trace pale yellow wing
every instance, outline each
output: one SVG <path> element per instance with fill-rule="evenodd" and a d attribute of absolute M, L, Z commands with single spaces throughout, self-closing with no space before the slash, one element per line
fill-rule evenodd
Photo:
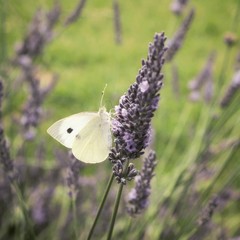
<path fill-rule="evenodd" d="M 80 131 L 77 135 L 72 147 L 72 152 L 75 157 L 81 161 L 88 163 L 98 163 L 106 160 L 109 154 L 112 142 L 111 143 L 111 139 L 110 122 L 108 118 L 103 118 L 102 116 L 98 115 L 88 122 L 84 128 L 80 130 Z"/>
<path fill-rule="evenodd" d="M 93 119 L 100 115 L 97 114 L 99 113 L 84 112 L 82 113 L 78 113 L 62 119 L 56 122 L 51 126 L 48 128 L 47 132 L 55 139 L 66 147 L 71 148 L 72 148 L 74 142 L 76 138 L 76 136 L 80 131 L 82 129 Z"/>

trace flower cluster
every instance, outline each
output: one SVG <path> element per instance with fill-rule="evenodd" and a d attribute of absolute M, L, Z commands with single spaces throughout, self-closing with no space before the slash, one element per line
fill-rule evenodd
<path fill-rule="evenodd" d="M 228 88 L 222 100 L 221 101 L 221 106 L 222 108 L 227 107 L 230 103 L 232 99 L 233 99 L 237 92 L 238 91 L 240 90 L 240 70 L 239 70 L 237 71 L 236 71 L 233 77 L 229 87 Z"/>
<path fill-rule="evenodd" d="M 186 34 L 192 22 L 195 13 L 193 8 L 191 10 L 188 15 L 184 20 L 182 23 L 182 24 L 171 41 L 168 47 L 168 49 L 167 53 L 165 57 L 166 61 L 171 61 L 176 54 L 177 52 L 180 48 L 182 44 Z"/>
<path fill-rule="evenodd" d="M 207 60 L 205 65 L 202 70 L 196 77 L 196 78 L 189 82 L 188 87 L 189 88 L 191 92 L 189 97 L 192 101 L 196 101 L 200 99 L 200 92 L 202 88 L 204 88 L 205 98 L 206 102 L 208 102 L 212 99 L 213 93 L 213 66 L 216 58 L 216 54 L 215 52 L 211 52 Z"/>
<path fill-rule="evenodd" d="M 29 30 L 23 40 L 16 48 L 16 55 L 14 59 L 14 63 L 19 67 L 21 71 L 20 80 L 25 81 L 29 88 L 29 92 L 28 98 L 23 110 L 23 114 L 20 121 L 22 128 L 23 136 L 25 140 L 31 140 L 35 137 L 36 133 L 36 128 L 40 122 L 40 118 L 42 114 L 42 108 L 41 106 L 44 99 L 48 92 L 55 86 L 56 80 L 56 76 L 52 76 L 51 82 L 49 84 L 45 89 L 40 89 L 40 80 L 36 73 L 38 69 L 37 65 L 35 64 L 35 60 L 41 55 L 48 42 L 50 42 L 53 36 L 53 31 L 56 24 L 59 19 L 60 13 L 60 6 L 57 2 L 50 11 L 46 12 L 41 9 L 37 10 L 30 25 Z"/>
<path fill-rule="evenodd" d="M 28 85 L 29 91 L 28 98 L 23 108 L 22 115 L 21 120 L 20 118 L 20 123 L 22 127 L 23 136 L 25 140 L 32 140 L 36 135 L 36 129 L 40 122 L 43 111 L 42 108 L 43 101 L 44 101 L 46 96 L 54 87 L 57 81 L 57 76 L 55 75 L 51 76 L 51 81 L 48 86 L 44 88 L 40 87 L 40 80 L 36 75 L 36 68 L 33 64 L 29 64 L 22 68 L 23 77 Z"/>
<path fill-rule="evenodd" d="M 209 202 L 207 206 L 204 210 L 202 214 L 201 219 L 199 219 L 199 225 L 204 225 L 208 223 L 211 219 L 213 214 L 214 214 L 214 212 L 218 205 L 219 199 L 219 197 L 218 196 L 214 196 Z"/>
<path fill-rule="evenodd" d="M 64 23 L 65 26 L 69 25 L 76 21 L 78 21 L 76 20 L 80 17 L 86 2 L 86 0 L 80 0 L 77 5 L 75 9 L 73 11 L 66 19 Z"/>
<path fill-rule="evenodd" d="M 118 0 L 114 0 L 113 3 L 114 20 L 115 39 L 116 44 L 119 44 L 119 46 L 122 42 L 122 29 L 120 15 L 120 11 L 119 2 Z"/>
<path fill-rule="evenodd" d="M 147 60 L 142 60 L 142 67 L 139 71 L 139 73 L 136 78 L 136 82 L 130 86 L 126 94 L 121 97 L 119 105 L 115 107 L 116 115 L 112 122 L 112 129 L 115 140 L 115 145 L 108 156 L 110 160 L 115 166 L 113 167 L 115 175 L 119 183 L 124 181 L 124 175 L 128 177 L 123 170 L 123 163 L 127 160 L 139 158 L 143 153 L 143 151 L 149 144 L 151 136 L 151 120 L 158 106 L 160 96 L 159 91 L 163 84 L 163 74 L 160 72 L 164 62 L 163 56 L 167 49 L 165 45 L 166 38 L 163 32 L 160 34 L 156 34 L 154 38 L 154 42 L 149 44 L 149 50 Z M 128 171 L 132 178 L 133 168 Z"/>
<path fill-rule="evenodd" d="M 145 159 L 143 167 L 139 176 L 136 177 L 136 184 L 135 188 L 132 189 L 128 196 L 128 201 L 129 205 L 128 210 L 127 208 L 129 214 L 134 217 L 135 216 L 140 213 L 146 209 L 149 203 L 149 196 L 151 192 L 150 182 L 153 176 L 154 176 L 153 172 L 155 168 L 156 164 L 156 155 L 154 151 L 151 151 Z"/>
<path fill-rule="evenodd" d="M 68 171 L 66 179 L 66 182 L 69 190 L 68 195 L 69 193 L 70 198 L 76 199 L 79 188 L 79 175 L 80 169 L 84 168 L 83 167 L 83 163 L 78 160 L 69 152 L 69 156 L 70 160 L 69 164 Z"/>
<path fill-rule="evenodd" d="M 178 16 L 181 15 L 188 2 L 188 0 L 173 0 L 171 6 L 171 11 Z"/>
<path fill-rule="evenodd" d="M 20 63 L 25 60 L 24 59 L 29 57 L 30 59 L 34 58 L 42 53 L 44 48 L 46 45 L 46 43 L 50 41 L 53 35 L 53 28 L 54 26 L 57 22 L 59 18 L 60 14 L 60 6 L 57 4 L 53 7 L 54 8 L 47 13 L 45 13 L 42 9 L 38 9 L 35 14 L 28 32 L 23 42 L 19 44 L 16 48 L 16 53 L 17 55 L 15 60 L 18 64 L 22 64 Z"/>
<path fill-rule="evenodd" d="M 2 109 L 3 91 L 3 84 L 1 80 L 0 81 L 0 161 L 4 168 L 5 173 L 8 175 L 10 181 L 13 181 L 17 176 L 17 174 L 14 168 L 13 162 L 11 158 L 7 142 L 5 138 L 4 130 L 2 124 Z"/>

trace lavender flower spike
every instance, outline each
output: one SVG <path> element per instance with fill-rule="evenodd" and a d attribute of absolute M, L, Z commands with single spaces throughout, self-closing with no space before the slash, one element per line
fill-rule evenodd
<path fill-rule="evenodd" d="M 3 91 L 3 84 L 0 78 L 0 162 L 3 166 L 4 170 L 8 176 L 10 181 L 12 181 L 16 179 L 17 177 L 17 173 L 14 168 L 13 162 L 11 158 L 9 149 L 5 137 L 4 130 L 2 124 L 2 109 Z"/>
<path fill-rule="evenodd" d="M 232 99 L 233 99 L 237 92 L 240 88 L 240 70 L 239 70 L 237 71 L 236 71 L 232 79 L 231 83 L 226 92 L 223 98 L 220 103 L 222 108 L 227 107 L 230 103 Z"/>
<path fill-rule="evenodd" d="M 163 74 L 160 72 L 164 62 L 163 56 L 167 49 L 165 45 L 166 38 L 163 32 L 160 34 L 155 34 L 154 41 L 149 46 L 149 50 L 147 60 L 142 60 L 142 66 L 136 78 L 136 82 L 131 85 L 126 94 L 121 97 L 120 100 L 119 105 L 115 107 L 116 114 L 112 123 L 113 129 L 112 129 L 115 140 L 115 145 L 109 154 L 109 158 L 112 163 L 115 164 L 113 168 L 117 181 L 122 182 L 124 173 L 122 165 L 126 160 L 135 159 L 142 155 L 144 150 L 149 144 L 151 129 L 151 120 L 158 106 L 160 96 L 159 92 L 163 84 Z M 127 178 L 133 178 L 133 168 L 129 168 L 130 177 L 127 172 Z"/>
<path fill-rule="evenodd" d="M 171 41 L 169 45 L 169 48 L 165 57 L 168 62 L 172 60 L 182 45 L 183 42 L 186 34 L 192 22 L 194 15 L 195 14 L 194 9 L 191 9 L 191 10 L 188 15 L 184 20 L 182 23 L 182 24 Z"/>
<path fill-rule="evenodd" d="M 155 168 L 156 164 L 156 156 L 154 151 L 151 151 L 145 159 L 143 167 L 141 171 L 140 176 L 136 177 L 136 183 L 135 188 L 132 189 L 128 196 L 129 207 L 127 208 L 129 215 L 133 217 L 142 212 L 146 209 L 149 203 L 149 196 L 151 191 L 150 182 L 153 176 L 154 176 L 153 172 Z"/>
<path fill-rule="evenodd" d="M 173 0 L 172 4 L 171 5 L 171 10 L 174 14 L 178 16 L 182 14 L 183 10 L 186 6 L 188 2 L 188 0 Z"/>
<path fill-rule="evenodd" d="M 200 90 L 201 87 L 208 81 L 212 78 L 213 73 L 213 67 L 216 56 L 216 54 L 215 52 L 211 52 L 207 60 L 203 69 L 202 70 L 195 79 L 189 82 L 188 88 L 193 91 L 194 90 Z"/>

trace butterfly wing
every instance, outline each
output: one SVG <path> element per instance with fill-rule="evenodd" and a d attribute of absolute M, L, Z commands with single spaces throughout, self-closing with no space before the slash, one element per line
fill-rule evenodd
<path fill-rule="evenodd" d="M 72 151 L 74 156 L 78 159 L 84 162 L 89 163 L 98 163 L 104 161 L 108 156 L 112 142 L 111 141 L 110 122 L 108 118 L 103 118 L 99 115 L 93 119 L 82 129 L 80 131 L 77 135 L 75 140 L 73 143 Z"/>
<path fill-rule="evenodd" d="M 98 113 L 84 112 L 82 113 L 78 113 L 62 119 L 56 122 L 51 126 L 48 128 L 47 132 L 55 139 L 66 147 L 68 148 L 72 148 L 72 147 L 77 135 L 90 121 L 98 116 Z"/>

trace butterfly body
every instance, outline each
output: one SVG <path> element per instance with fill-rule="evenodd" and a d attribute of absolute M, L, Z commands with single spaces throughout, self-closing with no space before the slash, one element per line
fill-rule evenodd
<path fill-rule="evenodd" d="M 103 106 L 98 112 L 85 112 L 72 115 L 68 117 L 62 119 L 53 124 L 47 131 L 52 137 L 68 148 L 71 148 L 74 156 L 79 160 L 88 163 L 96 163 L 104 161 L 108 156 L 112 143 L 110 127 L 110 115 Z"/>

